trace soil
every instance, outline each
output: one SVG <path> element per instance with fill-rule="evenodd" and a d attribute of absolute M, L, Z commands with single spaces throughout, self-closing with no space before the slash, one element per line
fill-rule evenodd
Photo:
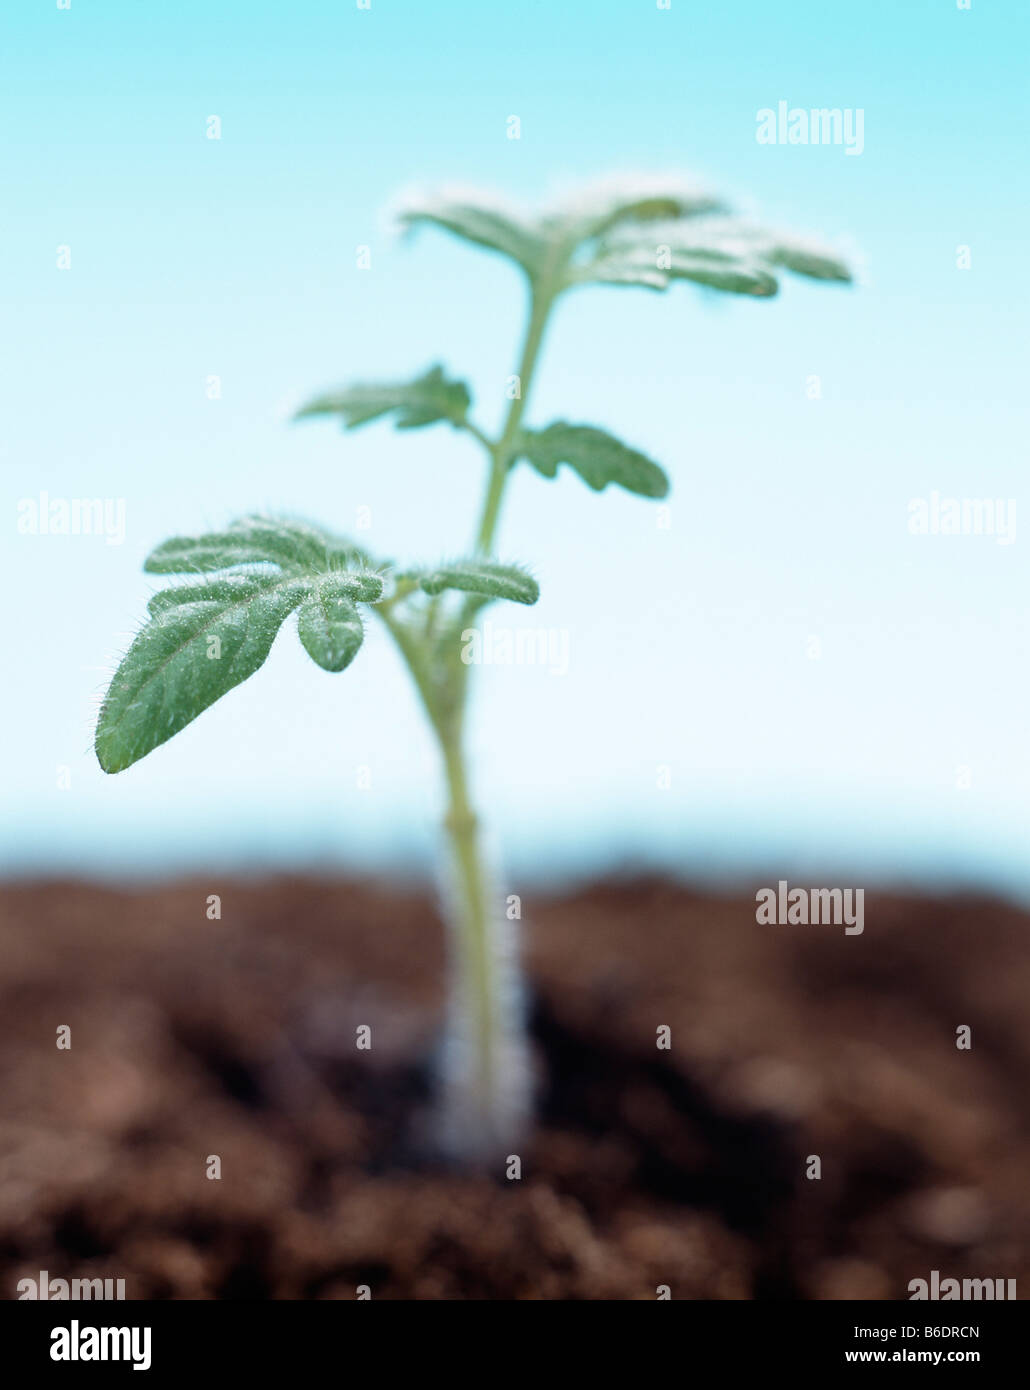
<path fill-rule="evenodd" d="M 1030 1291 L 1029 917 L 989 900 L 927 899 L 867 893 L 863 935 L 846 937 L 842 928 L 757 925 L 754 894 L 715 897 L 656 880 L 604 882 L 562 898 L 523 899 L 539 1083 L 539 1127 L 521 1148 L 522 1179 L 449 1171 L 430 1161 L 417 1136 L 425 1130 L 441 1009 L 442 928 L 429 895 L 362 882 L 301 879 L 212 883 L 209 878 L 130 892 L 77 882 L 24 883 L 3 889 L 3 970 L 0 985 L 0 1297 L 13 1298 L 20 1277 L 125 1278 L 127 1298 L 353 1299 L 362 1284 L 378 1299 L 654 1299 L 663 1284 L 675 1299 L 906 1299 L 912 1278 L 1016 1278 L 1021 1296 Z M 355 1029 L 371 1025 L 373 1049 L 357 1051 Z M 207 918 L 209 894 L 221 895 L 221 920 Z M 71 1048 L 56 1047 L 58 1027 L 70 1027 Z M 962 1025 L 971 1028 L 971 1049 L 955 1046 Z M 670 1049 L 655 1046 L 661 1026 L 671 1029 Z M 207 1177 L 211 1155 L 220 1158 L 220 1179 Z"/>

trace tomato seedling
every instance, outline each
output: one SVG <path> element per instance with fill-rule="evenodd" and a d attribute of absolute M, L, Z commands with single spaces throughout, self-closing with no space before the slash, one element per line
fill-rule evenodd
<path fill-rule="evenodd" d="M 101 707 L 94 745 L 103 770 L 119 773 L 170 738 L 262 665 L 283 622 L 296 612 L 299 639 L 315 663 L 330 673 L 348 668 L 361 647 L 367 613 L 384 624 L 410 671 L 441 753 L 448 800 L 445 825 L 452 861 L 449 1025 L 442 1061 L 441 1138 L 448 1152 L 468 1160 L 501 1154 L 518 1138 L 529 1110 L 529 1078 L 518 966 L 504 909 L 487 869 L 470 788 L 464 738 L 471 666 L 460 658 L 471 623 L 496 599 L 531 605 L 538 599 L 538 583 L 522 566 L 497 560 L 493 548 L 505 489 L 513 469 L 523 462 L 548 479 L 566 464 L 595 492 L 613 484 L 646 498 L 663 498 L 670 484 L 660 465 L 600 428 L 562 420 L 526 428 L 523 418 L 546 329 L 557 301 L 576 288 L 594 285 L 642 287 L 661 292 L 680 279 L 719 292 L 763 298 L 774 296 L 784 269 L 822 281 L 849 282 L 850 270 L 833 250 L 765 229 L 732 214 L 723 200 L 689 187 L 647 179 L 606 181 L 531 216 L 501 207 L 480 196 L 433 197 L 408 204 L 400 218 L 410 229 L 429 223 L 516 263 L 528 285 L 528 321 L 502 430 L 493 438 L 472 420 L 470 389 L 437 366 L 405 382 L 347 386 L 311 400 L 297 418 L 337 416 L 349 430 L 389 416 L 404 431 L 444 422 L 476 439 L 486 455 L 487 481 L 478 528 L 468 557 L 415 566 L 397 565 L 315 524 L 251 515 L 218 532 L 167 539 L 144 562 L 147 573 L 190 577 L 152 596 L 148 619 L 119 665 Z"/>

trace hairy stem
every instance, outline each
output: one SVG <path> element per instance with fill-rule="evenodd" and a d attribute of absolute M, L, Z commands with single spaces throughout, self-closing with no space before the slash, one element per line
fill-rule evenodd
<path fill-rule="evenodd" d="M 475 607 L 463 606 L 455 620 L 441 624 L 440 603 L 435 600 L 426 611 L 421 628 L 413 628 L 388 605 L 378 609 L 410 669 L 440 747 L 448 793 L 448 805 L 444 825 L 452 859 L 450 952 L 453 970 L 450 1029 L 444 1066 L 444 1142 L 454 1154 L 467 1158 L 493 1159 L 517 1138 L 527 1105 L 529 1066 L 517 982 L 503 935 L 508 925 L 485 865 L 479 824 L 471 800 L 465 750 L 468 668 L 460 659 L 460 633 Z M 531 288 L 530 313 L 518 369 L 519 391 L 512 399 L 500 439 L 494 444 L 477 429 L 470 430 L 487 451 L 491 467 L 475 546 L 481 554 L 492 552 L 504 492 L 529 389 L 555 294 L 534 284 Z"/>
<path fill-rule="evenodd" d="M 449 797 L 445 826 L 452 857 L 450 956 L 453 964 L 450 1029 L 445 1074 L 444 1140 L 448 1148 L 470 1157 L 496 1158 L 517 1138 L 525 1107 L 523 1091 L 528 1070 L 523 1053 L 522 1021 L 510 980 L 505 979 L 506 964 L 498 938 L 503 923 L 483 859 L 477 818 L 471 806 L 460 739 L 446 740 L 443 747 Z"/>
<path fill-rule="evenodd" d="M 518 392 L 511 402 L 501 437 L 491 451 L 491 468 L 487 492 L 476 542 L 477 550 L 485 554 L 492 550 L 504 490 L 530 385 L 535 368 L 554 297 L 552 291 L 531 284 L 530 293 L 530 315 L 518 370 Z"/>

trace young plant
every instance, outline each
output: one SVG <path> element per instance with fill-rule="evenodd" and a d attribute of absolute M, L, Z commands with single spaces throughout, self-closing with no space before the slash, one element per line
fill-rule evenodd
<path fill-rule="evenodd" d="M 147 573 L 190 577 L 153 595 L 146 621 L 118 668 L 101 707 L 94 745 L 103 770 L 119 773 L 160 745 L 262 665 L 285 618 L 296 611 L 299 640 L 317 665 L 332 673 L 348 668 L 362 644 L 366 613 L 383 622 L 410 672 L 441 753 L 448 800 L 445 825 L 452 861 L 449 1028 L 442 1060 L 441 1134 L 448 1151 L 468 1159 L 503 1153 L 516 1139 L 528 1112 L 529 1088 L 517 963 L 503 907 L 484 861 L 481 832 L 473 805 L 464 739 L 470 669 L 461 659 L 462 634 L 494 600 L 534 604 L 538 583 L 524 568 L 495 559 L 494 545 L 505 487 L 514 468 L 524 462 L 548 479 L 565 463 L 595 492 L 614 484 L 648 499 L 665 497 L 670 483 L 657 463 L 600 428 L 561 420 L 529 428 L 522 422 L 548 322 L 558 300 L 571 290 L 592 284 L 635 286 L 661 291 L 680 279 L 719 292 L 763 298 L 774 296 L 783 269 L 824 281 L 848 282 L 851 273 L 837 255 L 823 247 L 734 218 L 721 199 L 679 184 L 643 180 L 608 182 L 532 216 L 502 208 L 481 196 L 432 197 L 408 205 L 401 216 L 405 226 L 433 225 L 510 259 L 524 274 L 528 290 L 528 321 L 504 425 L 493 438 L 470 418 L 470 389 L 437 366 L 407 381 L 350 386 L 313 399 L 297 417 L 335 416 L 350 430 L 389 416 L 398 429 L 410 430 L 444 422 L 477 440 L 487 459 L 486 489 L 476 536 L 467 558 L 400 567 L 321 527 L 295 520 L 250 515 L 218 532 L 172 538 L 157 547 L 144 563 Z"/>

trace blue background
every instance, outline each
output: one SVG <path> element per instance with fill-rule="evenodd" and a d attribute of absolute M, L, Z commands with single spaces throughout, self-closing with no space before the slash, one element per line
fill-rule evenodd
<path fill-rule="evenodd" d="M 499 424 L 524 310 L 521 283 L 506 263 L 430 232 L 400 244 L 383 212 L 402 189 L 459 181 L 531 202 L 612 170 L 689 172 L 774 222 L 827 235 L 859 258 L 863 283 L 850 290 L 790 281 L 774 302 L 711 300 L 682 285 L 665 296 L 599 288 L 564 301 L 548 340 L 528 419 L 541 425 L 558 416 L 603 425 L 664 463 L 674 480 L 671 530 L 658 530 L 654 503 L 519 471 L 506 504 L 499 549 L 531 564 L 543 587 L 538 608 L 493 620 L 569 629 L 569 675 L 527 667 L 482 669 L 473 730 L 478 789 L 512 871 L 557 875 L 655 860 L 675 871 L 712 876 L 838 870 L 850 879 L 968 880 L 1027 894 L 1027 540 L 909 535 L 907 503 L 918 496 L 1023 498 L 1026 446 L 1025 69 L 1030 13 L 1021 3 L 698 3 L 633 0 L 498 5 L 394 0 L 154 4 L 25 4 L 5 19 L 0 459 L 6 642 L 3 869 L 134 874 L 201 866 L 338 864 L 408 868 L 432 850 L 439 789 L 435 754 L 397 661 L 379 633 L 345 676 L 319 672 L 285 631 L 262 672 L 129 772 L 105 778 L 89 750 L 94 705 L 153 588 L 140 563 L 157 541 L 262 508 L 292 511 L 350 531 L 359 506 L 372 507 L 371 547 L 408 560 L 467 549 L 484 478 L 476 446 L 444 427 L 409 435 L 379 425 L 345 437 L 328 423 L 289 427 L 288 411 L 316 389 L 350 379 L 405 376 L 439 360 L 470 381 L 484 425 Z M 39 495 L 126 499 L 126 540 L 17 534 L 18 501 Z M 756 111 L 788 104 L 864 109 L 865 149 L 757 144 Z M 72 269 L 56 269 L 57 246 L 71 246 Z M 956 269 L 957 246 L 971 247 L 972 269 Z M 205 138 L 208 116 L 221 117 L 222 139 Z M 371 247 L 371 270 L 356 268 L 357 246 Z M 222 399 L 206 398 L 208 375 L 221 377 Z"/>

